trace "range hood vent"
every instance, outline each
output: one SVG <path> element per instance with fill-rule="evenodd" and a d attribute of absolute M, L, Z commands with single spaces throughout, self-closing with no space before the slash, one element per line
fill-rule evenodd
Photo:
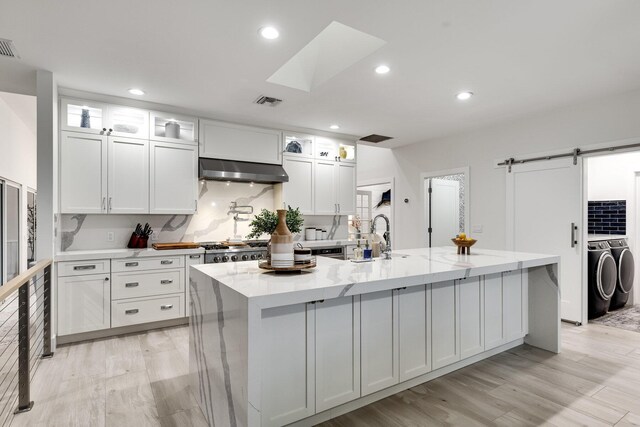
<path fill-rule="evenodd" d="M 203 158 L 199 158 L 199 175 L 200 179 L 208 180 L 261 183 L 277 183 L 288 182 L 289 178 L 284 168 L 280 165 L 257 163 L 226 160 Z"/>
<path fill-rule="evenodd" d="M 8 57 L 13 58 L 20 58 L 20 57 L 17 51 L 13 42 L 13 41 L 5 39 L 0 39 L 0 56 Z"/>

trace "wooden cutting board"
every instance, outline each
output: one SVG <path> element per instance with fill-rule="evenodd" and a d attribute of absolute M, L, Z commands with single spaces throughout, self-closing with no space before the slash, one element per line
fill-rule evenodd
<path fill-rule="evenodd" d="M 193 242 L 176 242 L 174 243 L 156 243 L 152 244 L 153 249 L 160 250 L 165 250 L 186 249 L 195 249 L 200 247 L 200 244 Z"/>

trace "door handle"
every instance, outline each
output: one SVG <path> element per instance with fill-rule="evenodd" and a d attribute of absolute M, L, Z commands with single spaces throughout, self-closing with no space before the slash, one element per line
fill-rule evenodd
<path fill-rule="evenodd" d="M 108 202 L 108 211 L 110 212 L 112 209 L 112 197 L 109 197 Z"/>
<path fill-rule="evenodd" d="M 575 223 L 571 223 L 571 248 L 574 248 L 578 243 L 578 241 L 576 239 L 576 233 L 578 229 L 578 228 Z"/>
<path fill-rule="evenodd" d="M 103 197 L 102 202 L 102 210 L 103 212 L 106 208 L 106 197 Z"/>

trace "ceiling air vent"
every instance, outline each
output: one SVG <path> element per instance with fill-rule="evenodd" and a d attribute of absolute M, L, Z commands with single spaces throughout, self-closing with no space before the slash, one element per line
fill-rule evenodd
<path fill-rule="evenodd" d="M 262 95 L 264 96 L 261 96 L 257 99 L 255 101 L 256 104 L 273 106 L 277 106 L 278 104 L 282 102 L 282 100 L 277 98 L 266 96 Z"/>
<path fill-rule="evenodd" d="M 392 137 L 384 136 L 382 135 L 372 134 L 361 138 L 360 141 L 362 141 L 374 143 L 378 143 L 392 139 L 394 138 Z"/>
<path fill-rule="evenodd" d="M 20 57 L 14 45 L 13 41 L 4 39 L 0 39 L 0 56 L 15 58 L 20 58 Z"/>

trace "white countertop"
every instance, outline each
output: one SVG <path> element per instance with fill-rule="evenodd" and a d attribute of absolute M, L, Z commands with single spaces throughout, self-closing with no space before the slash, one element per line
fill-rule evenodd
<path fill-rule="evenodd" d="M 184 255 L 200 254 L 204 253 L 204 248 L 188 249 L 164 250 L 157 250 L 150 248 L 145 249 L 119 249 L 97 250 L 83 250 L 60 252 L 55 255 L 54 261 L 79 261 L 101 259 L 118 259 L 129 258 L 154 257 Z"/>
<path fill-rule="evenodd" d="M 377 259 L 369 263 L 356 263 L 320 257 L 316 268 L 298 275 L 278 275 L 258 268 L 257 263 L 252 261 L 232 263 L 198 265 L 193 268 L 252 300 L 261 307 L 271 307 L 318 299 L 333 298 L 346 295 L 358 294 L 391 289 L 395 287 L 433 283 L 518 269 L 559 263 L 560 256 L 477 249 L 470 255 L 457 255 L 455 247 L 440 247 L 393 251 L 391 260 Z"/>

